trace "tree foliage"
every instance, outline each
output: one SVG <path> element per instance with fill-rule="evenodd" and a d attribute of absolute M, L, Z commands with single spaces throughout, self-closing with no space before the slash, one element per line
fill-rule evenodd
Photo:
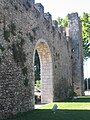
<path fill-rule="evenodd" d="M 86 59 L 90 57 L 90 13 L 87 13 L 83 12 L 81 17 L 80 18 L 82 22 L 82 35 L 83 47 L 84 59 Z M 67 27 L 68 25 L 68 18 L 67 15 L 64 19 L 59 17 L 57 20 L 58 24 L 59 25 L 63 25 L 61 26 Z"/>
<path fill-rule="evenodd" d="M 39 56 L 37 51 L 36 49 L 34 62 L 34 67 L 35 79 L 35 84 L 37 80 L 40 80 L 40 61 Z"/>
<path fill-rule="evenodd" d="M 59 16 L 57 20 L 58 24 L 59 25 L 63 25 L 61 26 L 67 27 L 68 25 L 68 17 L 67 15 L 64 19 L 60 17 Z"/>
<path fill-rule="evenodd" d="M 86 58 L 90 57 L 90 14 L 83 12 L 82 16 L 80 18 L 82 22 L 82 34 L 83 46 L 84 58 Z"/>

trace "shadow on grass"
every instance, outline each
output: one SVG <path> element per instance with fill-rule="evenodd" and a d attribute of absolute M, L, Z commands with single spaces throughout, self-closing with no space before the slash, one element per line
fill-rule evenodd
<path fill-rule="evenodd" d="M 83 97 L 79 97 L 75 99 L 67 99 L 61 102 L 90 102 L 90 96 L 81 96 Z"/>
<path fill-rule="evenodd" d="M 64 110 L 66 109 L 62 110 L 56 110 L 56 111 L 54 114 L 51 109 L 47 110 L 46 109 L 40 110 L 41 109 L 37 109 L 26 113 L 20 113 L 15 116 L 14 116 L 10 119 L 5 119 L 8 120 L 88 120 L 90 117 L 90 110 Z"/>

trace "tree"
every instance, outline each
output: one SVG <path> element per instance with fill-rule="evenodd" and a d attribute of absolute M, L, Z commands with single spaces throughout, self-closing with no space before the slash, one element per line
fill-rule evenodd
<path fill-rule="evenodd" d="M 90 14 L 83 12 L 82 16 L 80 18 L 82 22 L 82 33 L 83 47 L 84 57 L 86 60 L 89 56 L 90 58 Z"/>
<path fill-rule="evenodd" d="M 83 47 L 84 59 L 86 59 L 90 57 L 90 14 L 88 13 L 83 12 L 81 17 L 80 18 L 82 22 L 82 37 Z M 63 25 L 61 26 L 67 27 L 68 25 L 68 17 L 67 16 L 63 19 L 59 17 L 57 20 L 58 24 L 59 25 Z"/>
<path fill-rule="evenodd" d="M 63 19 L 60 17 L 59 16 L 57 20 L 58 24 L 58 25 L 62 25 L 62 23 Z"/>
<path fill-rule="evenodd" d="M 65 27 L 68 27 L 68 17 L 67 15 L 64 19 L 60 17 L 58 17 L 57 21 L 59 26 L 60 25 L 61 25 Z"/>
<path fill-rule="evenodd" d="M 35 82 L 38 80 L 40 80 L 40 61 L 39 56 L 37 51 L 37 49 L 35 53 L 34 66 L 35 78 Z"/>

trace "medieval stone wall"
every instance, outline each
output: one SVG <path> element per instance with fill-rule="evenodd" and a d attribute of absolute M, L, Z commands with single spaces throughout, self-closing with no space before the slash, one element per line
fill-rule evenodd
<path fill-rule="evenodd" d="M 72 47 L 71 45 L 71 41 L 75 40 L 66 35 L 66 31 L 65 30 L 62 26 L 58 28 L 57 22 L 56 21 L 52 21 L 52 16 L 48 13 L 44 13 L 44 9 L 43 5 L 38 3 L 36 5 L 34 0 L 1 0 L 0 3 L 0 117 L 5 116 L 9 116 L 13 114 L 15 114 L 19 112 L 23 112 L 34 109 L 35 102 L 34 91 L 34 66 L 35 50 L 37 50 L 39 55 L 41 67 L 41 102 L 44 103 L 49 103 L 53 101 L 59 101 L 64 99 L 68 97 L 70 97 L 71 92 L 73 91 L 72 74 L 72 64 L 71 55 L 72 55 L 71 51 Z M 82 75 L 81 72 L 79 77 L 78 82 L 81 83 L 81 79 Z M 81 69 L 81 63 L 79 68 L 76 69 Z M 79 38 L 79 36 L 77 40 L 78 42 Z M 78 53 L 78 55 L 83 55 Z M 83 84 L 78 84 L 80 86 Z M 80 88 L 80 92 L 82 88 L 80 87 Z M 78 63 L 78 59 L 77 57 L 77 61 Z"/>
<path fill-rule="evenodd" d="M 69 23 L 69 30 L 70 38 L 72 39 L 71 42 L 71 53 L 72 69 L 72 80 L 75 93 L 77 93 L 77 95 L 82 95 L 84 93 L 83 89 L 84 91 L 84 86 L 82 85 L 84 85 L 83 81 L 84 83 L 83 78 L 83 54 L 82 47 L 83 49 L 82 44 L 82 32 L 81 34 L 82 30 L 81 31 L 82 27 L 81 23 L 80 18 L 79 18 L 77 13 L 72 13 L 74 14 L 68 15 Z M 80 81 L 81 78 L 81 83 Z"/>

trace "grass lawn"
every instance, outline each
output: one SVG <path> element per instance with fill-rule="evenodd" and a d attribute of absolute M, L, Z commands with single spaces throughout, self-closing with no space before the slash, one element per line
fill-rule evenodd
<path fill-rule="evenodd" d="M 89 120 L 90 118 L 90 96 L 86 96 L 88 97 L 79 97 L 78 99 L 71 101 L 70 100 L 65 102 L 55 102 L 44 106 L 39 108 L 39 109 L 34 110 L 26 113 L 20 113 L 12 118 L 10 119 L 6 119 L 9 120 Z M 57 104 L 58 108 L 55 113 L 55 114 L 52 112 L 52 108 L 54 104 Z"/>

